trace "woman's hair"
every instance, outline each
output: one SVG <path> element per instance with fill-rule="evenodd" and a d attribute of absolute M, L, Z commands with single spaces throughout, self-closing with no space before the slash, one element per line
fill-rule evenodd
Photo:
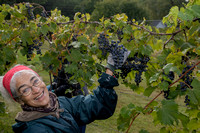
<path fill-rule="evenodd" d="M 13 96 L 13 98 L 17 101 L 21 100 L 19 98 L 19 93 L 17 92 L 16 83 L 16 78 L 19 78 L 22 74 L 23 73 L 29 73 L 33 74 L 38 77 L 38 76 L 34 71 L 30 70 L 23 70 L 16 72 L 11 79 L 10 86 L 11 92 Z"/>

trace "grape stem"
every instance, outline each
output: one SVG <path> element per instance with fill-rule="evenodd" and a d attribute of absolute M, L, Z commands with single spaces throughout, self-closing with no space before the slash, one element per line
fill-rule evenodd
<path fill-rule="evenodd" d="M 189 85 L 185 82 L 183 80 L 183 82 L 188 88 L 193 89 L 189 86 L 191 85 Z"/>
<path fill-rule="evenodd" d="M 194 66 L 198 66 L 196 65 L 200 64 L 200 61 L 198 62 L 184 73 L 183 75 L 178 78 L 180 79 L 178 79 L 168 86 L 168 88 L 169 88 L 176 83 L 190 71 L 194 68 L 196 67 Z M 144 110 L 147 109 L 148 106 L 155 100 L 164 92 L 162 91 L 154 97 L 147 105 L 143 108 Z M 140 113 L 137 113 L 133 118 L 126 132 L 127 133 L 129 132 L 127 131 L 129 131 L 131 126 L 132 126 L 134 120 L 138 117 Z"/>

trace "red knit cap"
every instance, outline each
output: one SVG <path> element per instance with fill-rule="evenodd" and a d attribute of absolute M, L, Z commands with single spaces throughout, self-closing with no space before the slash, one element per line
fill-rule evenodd
<path fill-rule="evenodd" d="M 30 70 L 34 72 L 38 75 L 36 72 L 31 69 L 27 67 L 22 65 L 17 65 L 19 66 L 16 66 L 11 69 L 4 75 L 3 80 L 3 84 L 4 88 L 8 91 L 12 98 L 14 99 L 12 93 L 11 94 L 10 83 L 12 78 L 15 73 L 22 70 Z"/>

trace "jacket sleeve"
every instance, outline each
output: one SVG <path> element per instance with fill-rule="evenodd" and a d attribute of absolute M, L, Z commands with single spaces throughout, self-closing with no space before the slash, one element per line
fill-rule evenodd
<path fill-rule="evenodd" d="M 117 101 L 117 95 L 114 89 L 112 88 L 119 85 L 117 79 L 112 76 L 105 73 L 103 73 L 99 79 L 98 82 L 101 84 L 92 92 L 95 94 L 91 94 L 86 96 L 81 95 L 71 98 L 72 99 L 65 98 L 65 107 L 74 118 L 79 125 L 82 125 L 87 124 L 95 120 L 106 119 L 113 115 L 114 112 L 116 107 Z"/>

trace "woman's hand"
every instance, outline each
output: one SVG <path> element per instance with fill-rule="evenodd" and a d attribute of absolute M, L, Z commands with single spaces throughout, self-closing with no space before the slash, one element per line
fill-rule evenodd
<path fill-rule="evenodd" d="M 113 76 L 113 72 L 109 69 L 106 69 L 106 74 L 108 74 L 112 76 Z"/>

